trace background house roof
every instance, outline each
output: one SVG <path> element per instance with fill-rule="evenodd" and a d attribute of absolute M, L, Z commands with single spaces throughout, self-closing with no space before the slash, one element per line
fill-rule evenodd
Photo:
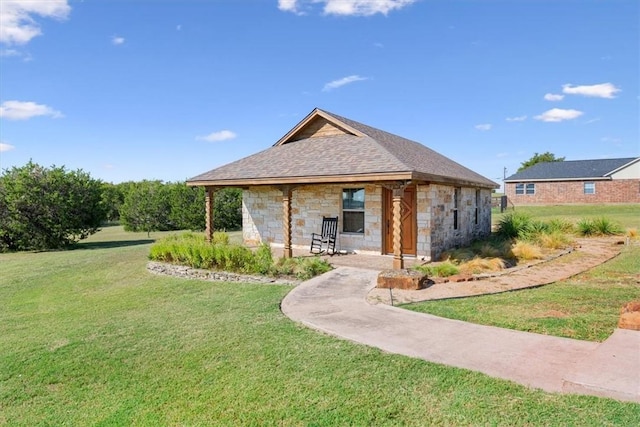
<path fill-rule="evenodd" d="M 638 159 L 639 158 L 618 158 L 616 159 L 605 159 L 583 160 L 552 162 L 538 163 L 506 178 L 504 182 L 509 182 L 531 180 L 561 180 L 582 179 L 605 178 L 618 169 Z"/>
<path fill-rule="evenodd" d="M 464 184 L 493 188 L 498 188 L 497 184 L 444 156 L 418 143 L 316 108 L 273 146 L 263 151 L 204 173 L 188 180 L 191 185 L 247 185 L 265 183 L 308 183 L 354 181 L 359 177 L 367 181 L 402 179 L 411 179 Z M 330 128 L 330 135 L 319 132 L 309 136 L 308 129 L 321 127 Z"/>

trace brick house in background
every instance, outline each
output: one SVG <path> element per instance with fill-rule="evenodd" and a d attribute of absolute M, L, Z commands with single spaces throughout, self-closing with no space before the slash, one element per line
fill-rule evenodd
<path fill-rule="evenodd" d="M 445 250 L 467 244 L 473 240 L 491 234 L 491 192 L 497 184 L 421 144 L 316 108 L 270 148 L 187 180 L 187 185 L 207 187 L 207 236 L 211 236 L 214 226 L 211 204 L 214 190 L 225 187 L 243 188 L 243 240 L 250 245 L 266 242 L 275 247 L 284 247 L 284 257 L 292 257 L 292 248 L 309 248 L 311 233 L 320 231 L 323 216 L 339 217 L 337 249 L 363 253 L 394 255 L 394 268 L 403 268 L 403 257 L 407 255 L 435 259 Z"/>
<path fill-rule="evenodd" d="M 578 204 L 601 203 L 640 203 L 640 158 L 628 158 L 583 160 L 538 163 L 506 178 L 505 183 L 505 191 L 509 201 L 515 205 L 536 204 Z"/>

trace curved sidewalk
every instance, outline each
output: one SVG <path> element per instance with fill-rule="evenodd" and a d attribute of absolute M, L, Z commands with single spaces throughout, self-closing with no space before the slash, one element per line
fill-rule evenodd
<path fill-rule="evenodd" d="M 605 343 L 588 342 L 479 325 L 410 311 L 382 304 L 372 305 L 366 301 L 367 294 L 374 288 L 378 272 L 374 270 L 341 267 L 304 283 L 293 289 L 282 301 L 282 312 L 290 318 L 313 328 L 338 337 L 384 350 L 447 365 L 473 370 L 550 392 L 570 392 L 640 402 L 640 332 L 617 330 Z"/>

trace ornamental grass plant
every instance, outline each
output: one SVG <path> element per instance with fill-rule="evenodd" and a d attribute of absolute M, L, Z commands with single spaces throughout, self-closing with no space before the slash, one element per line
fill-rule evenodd
<path fill-rule="evenodd" d="M 271 250 L 268 244 L 262 244 L 254 251 L 243 245 L 231 243 L 228 234 L 221 232 L 215 232 L 211 243 L 207 242 L 202 234 L 186 233 L 171 235 L 159 240 L 151 246 L 149 258 L 154 261 L 165 262 L 185 265 L 195 268 L 220 270 L 243 274 L 255 274 L 273 276 L 293 276 L 300 280 L 305 280 L 328 271 L 332 268 L 323 259 L 299 257 L 274 261 Z"/>

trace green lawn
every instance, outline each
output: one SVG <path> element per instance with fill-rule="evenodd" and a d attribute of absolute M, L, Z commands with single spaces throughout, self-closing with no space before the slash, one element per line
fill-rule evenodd
<path fill-rule="evenodd" d="M 614 260 L 572 278 L 539 288 L 508 293 L 463 299 L 436 301 L 407 305 L 407 309 L 470 322 L 584 340 L 603 341 L 612 333 L 617 324 L 621 307 L 626 303 L 640 298 L 640 247 L 635 239 L 633 245 L 627 248 Z M 626 205 L 580 205 L 519 207 L 515 210 L 527 212 L 536 219 L 547 220 L 554 218 L 576 221 L 581 218 L 607 217 L 619 223 L 625 229 L 640 228 L 640 204 Z M 502 215 L 493 215 L 494 224 Z"/>
<path fill-rule="evenodd" d="M 583 218 L 591 218 L 606 217 L 620 224 L 626 229 L 634 228 L 640 231 L 640 204 L 610 204 L 608 205 L 560 205 L 538 206 L 517 206 L 515 210 L 528 213 L 534 217 L 545 221 L 554 218 L 563 218 L 574 223 Z M 492 212 L 492 219 L 493 225 L 497 223 L 503 215 L 495 207 Z M 512 212 L 514 208 L 510 207 L 504 213 Z"/>
<path fill-rule="evenodd" d="M 111 226 L 70 252 L 0 254 L 0 425 L 472 425 L 635 425 L 640 415 L 640 405 L 593 397 L 549 394 L 476 373 L 391 354 L 329 337 L 293 323 L 278 310 L 281 299 L 291 289 L 285 286 L 215 283 L 156 276 L 145 272 L 149 243 L 145 234 L 124 233 Z"/>
<path fill-rule="evenodd" d="M 564 281 L 557 282 L 543 287 L 480 297 L 425 302 L 407 305 L 404 308 L 448 318 L 525 331 L 591 341 L 603 341 L 611 335 L 617 325 L 621 307 L 628 302 L 640 299 L 640 246 L 626 248 L 618 257 L 607 263 Z"/>

